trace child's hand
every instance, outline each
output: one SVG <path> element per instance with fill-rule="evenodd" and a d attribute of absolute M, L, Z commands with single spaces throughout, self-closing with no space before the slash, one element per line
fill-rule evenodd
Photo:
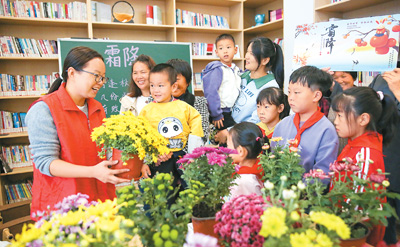
<path fill-rule="evenodd" d="M 141 171 L 143 177 L 146 178 L 150 178 L 148 177 L 152 174 L 151 173 L 149 166 L 145 164 L 143 164 Z"/>
<path fill-rule="evenodd" d="M 215 126 L 219 129 L 223 127 L 224 127 L 223 122 L 224 118 L 223 118 L 219 120 L 216 120 L 212 122 L 214 126 Z"/>
<path fill-rule="evenodd" d="M 169 152 L 169 153 L 162 155 L 161 154 L 158 158 L 157 164 L 156 164 L 157 166 L 160 165 L 161 162 L 164 162 L 168 160 L 172 157 L 172 152 Z"/>

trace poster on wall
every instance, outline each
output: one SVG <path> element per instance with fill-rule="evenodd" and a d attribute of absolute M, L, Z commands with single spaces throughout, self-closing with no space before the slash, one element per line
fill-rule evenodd
<path fill-rule="evenodd" d="M 312 65 L 321 68 L 330 67 L 332 71 L 384 71 L 393 70 L 396 66 L 399 49 L 400 23 L 400 14 L 362 18 L 298 25 L 296 28 L 295 33 L 293 57 L 293 70 L 306 65 Z"/>

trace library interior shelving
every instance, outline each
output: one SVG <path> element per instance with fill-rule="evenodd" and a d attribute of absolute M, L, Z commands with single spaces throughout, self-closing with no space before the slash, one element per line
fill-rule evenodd
<path fill-rule="evenodd" d="M 64 20 L 59 19 L 8 17 L 0 16 L 0 36 L 6 35 L 21 38 L 46 39 L 53 40 L 60 38 L 78 37 L 85 38 L 106 38 L 120 40 L 139 40 L 143 41 L 166 40 L 176 42 L 214 43 L 216 36 L 223 33 L 229 33 L 233 35 L 239 48 L 240 58 L 235 58 L 234 62 L 241 68 L 244 69 L 244 57 L 246 46 L 249 40 L 257 36 L 266 36 L 272 40 L 283 37 L 284 19 L 297 17 L 285 16 L 281 19 L 255 26 L 254 18 L 256 14 L 264 13 L 268 16 L 268 10 L 283 8 L 285 0 L 141 0 L 129 1 L 135 10 L 134 23 L 97 22 L 92 20 L 91 8 L 86 9 L 88 18 L 86 21 Z M 393 8 L 398 9 L 398 1 L 378 0 L 344 0 L 334 3 L 329 0 L 315 0 L 314 4 L 315 22 L 327 21 L 333 17 L 345 19 L 382 14 L 392 14 Z M 47 75 L 58 70 L 58 58 L 0 57 L 0 74 L 23 75 Z M 8 223 L 0 224 L 0 231 L 18 224 L 28 221 L 26 209 L 30 202 L 29 200 L 7 205 L 4 184 L 12 183 L 29 178 L 32 179 L 32 167 L 18 168 L 10 173 L 0 175 L 0 214 L 5 210 L 19 209 L 13 211 L 14 218 L 8 219 Z M 226 18 L 229 24 L 229 29 L 176 25 L 176 9 L 186 10 L 198 13 L 222 16 Z M 40 96 L 17 96 L 7 97 L 0 97 L 0 111 L 26 112 L 30 104 Z M 162 25 L 146 25 L 146 5 L 158 5 L 162 11 Z M 27 132 L 0 135 L 0 145 L 28 144 Z M 203 56 L 193 56 L 193 73 L 199 73 L 210 62 L 218 58 Z M 115 0 L 97 0 L 113 6 Z M 53 0 L 49 2 L 68 3 L 73 1 L 67 0 Z M 91 0 L 77 0 L 91 7 Z M 195 94 L 202 94 L 198 90 Z"/>

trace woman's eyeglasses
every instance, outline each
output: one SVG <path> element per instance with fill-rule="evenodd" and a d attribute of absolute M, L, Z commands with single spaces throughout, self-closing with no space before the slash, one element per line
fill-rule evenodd
<path fill-rule="evenodd" d="M 110 80 L 109 79 L 108 77 L 104 77 L 98 74 L 91 72 L 81 69 L 79 71 L 85 72 L 91 74 L 95 76 L 95 80 L 98 84 L 99 83 L 103 81 L 105 83 L 106 83 Z"/>

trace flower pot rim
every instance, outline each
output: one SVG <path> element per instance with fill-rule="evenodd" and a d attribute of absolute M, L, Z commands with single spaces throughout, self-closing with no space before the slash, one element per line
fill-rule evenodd
<path fill-rule="evenodd" d="M 192 216 L 192 219 L 200 221 L 203 220 L 209 220 L 216 219 L 216 217 L 215 216 L 211 217 L 198 217 Z"/>
<path fill-rule="evenodd" d="M 350 238 L 343 241 L 350 240 L 357 240 L 361 239 L 366 238 L 370 235 L 371 231 L 369 227 L 368 227 L 363 223 L 360 222 L 355 225 L 359 225 L 366 229 L 367 229 L 366 234 L 364 236 L 357 238 Z M 342 240 L 344 239 L 339 239 Z"/>

